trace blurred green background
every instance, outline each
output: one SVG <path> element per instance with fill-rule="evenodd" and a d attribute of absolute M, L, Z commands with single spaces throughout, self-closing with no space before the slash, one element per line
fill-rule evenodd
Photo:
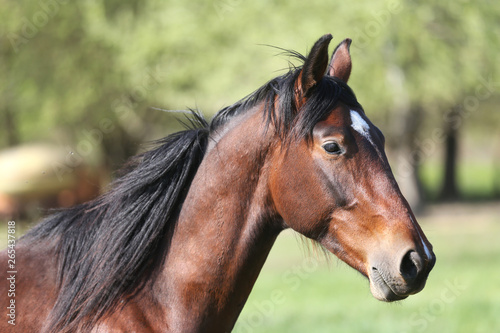
<path fill-rule="evenodd" d="M 6 220 L 15 219 L 21 231 L 33 224 L 50 208 L 73 205 L 101 194 L 116 170 L 131 156 L 149 147 L 148 143 L 179 129 L 178 115 L 154 109 L 183 110 L 189 107 L 199 108 L 208 118 L 288 69 L 290 60 L 271 45 L 306 53 L 321 34 L 333 33 L 332 47 L 346 37 L 352 38 L 353 72 L 349 83 L 371 120 L 385 133 L 390 161 L 401 188 L 415 210 L 437 252 L 438 263 L 424 292 L 396 305 L 384 305 L 370 298 L 366 281 L 332 258 L 329 265 L 316 258 L 310 273 L 299 275 L 298 284 L 285 282 L 296 265 L 311 264 L 307 250 L 301 250 L 291 234 L 281 236 L 234 331 L 277 332 L 301 331 L 388 332 L 491 332 L 500 328 L 498 318 L 500 298 L 500 248 L 498 243 L 500 216 L 500 61 L 500 5 L 492 0 L 468 1 L 374 1 L 340 2 L 311 0 L 306 2 L 222 0 L 211 1 L 91 0 L 72 2 L 65 0 L 42 0 L 37 2 L 0 0 L 0 215 L 6 232 Z M 286 301 L 271 310 L 265 308 L 273 289 L 283 290 Z M 448 294 L 447 284 L 467 284 L 450 303 Z"/>

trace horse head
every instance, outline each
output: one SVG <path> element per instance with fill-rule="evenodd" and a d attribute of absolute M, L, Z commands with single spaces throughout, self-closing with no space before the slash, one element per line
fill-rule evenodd
<path fill-rule="evenodd" d="M 361 106 L 351 99 L 340 95 L 354 96 L 347 85 L 352 66 L 349 52 L 350 40 L 346 38 L 336 49 L 328 62 L 328 46 L 332 35 L 325 35 L 315 43 L 294 83 L 294 98 L 296 109 L 295 132 L 303 131 L 305 119 L 317 119 L 310 132 L 292 137 L 274 152 L 270 182 L 272 200 L 276 210 L 286 226 L 314 240 L 368 278 L 373 296 L 379 300 L 390 301 L 400 300 L 421 290 L 436 260 L 432 247 L 418 224 L 410 207 L 399 189 L 385 153 L 384 135 L 368 118 Z M 336 94 L 342 97 L 334 104 L 322 102 L 327 94 Z"/>

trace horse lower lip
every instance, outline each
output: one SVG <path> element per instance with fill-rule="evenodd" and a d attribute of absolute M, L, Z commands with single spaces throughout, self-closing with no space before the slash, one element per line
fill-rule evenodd
<path fill-rule="evenodd" d="M 394 291 L 386 281 L 381 273 L 375 268 L 373 268 L 372 271 L 373 277 L 372 277 L 375 282 L 379 288 L 383 290 L 385 299 L 385 301 L 391 302 L 405 299 L 408 297 L 404 295 L 400 295 L 395 292 Z"/>

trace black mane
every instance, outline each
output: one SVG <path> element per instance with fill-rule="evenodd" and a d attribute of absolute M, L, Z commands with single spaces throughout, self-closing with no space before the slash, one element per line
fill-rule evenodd
<path fill-rule="evenodd" d="M 60 292 L 50 316 L 50 324 L 45 329 L 50 332 L 68 332 L 78 328 L 86 330 L 93 326 L 103 315 L 117 307 L 120 298 L 132 296 L 153 280 L 169 248 L 169 242 L 179 212 L 191 182 L 203 158 L 210 134 L 236 116 L 259 104 L 264 103 L 263 120 L 266 125 L 272 124 L 281 139 L 296 138 L 310 138 L 314 125 L 326 117 L 339 101 L 352 106 L 358 106 L 355 96 L 347 85 L 338 79 L 326 76 L 316 86 L 299 112 L 294 95 L 294 86 L 301 68 L 291 68 L 289 72 L 270 81 L 250 95 L 234 104 L 219 111 L 209 125 L 199 113 L 193 112 L 190 128 L 160 140 L 157 148 L 135 157 L 126 166 L 126 173 L 112 183 L 110 191 L 93 201 L 56 213 L 34 228 L 24 237 L 28 241 L 54 240 L 56 246 Z"/>
<path fill-rule="evenodd" d="M 353 92 L 347 84 L 336 77 L 326 76 L 319 82 L 305 104 L 301 108 L 300 117 L 295 100 L 295 83 L 301 71 L 301 67 L 292 67 L 287 73 L 271 80 L 248 96 L 232 105 L 220 110 L 213 119 L 211 123 L 211 132 L 223 125 L 236 116 L 258 104 L 265 102 L 263 115 L 267 125 L 272 124 L 280 138 L 285 141 L 289 138 L 300 139 L 305 138 L 309 140 L 315 125 L 320 121 L 326 118 L 336 105 L 341 102 L 352 107 L 360 106 Z M 306 58 L 294 51 L 286 51 L 289 55 L 304 61 Z M 278 109 L 274 102 L 278 99 Z"/>

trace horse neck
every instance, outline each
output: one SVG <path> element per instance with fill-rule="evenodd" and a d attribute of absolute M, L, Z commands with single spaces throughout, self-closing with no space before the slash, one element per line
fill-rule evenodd
<path fill-rule="evenodd" d="M 160 284 L 161 294 L 170 307 L 169 321 L 182 322 L 182 327 L 194 331 L 201 326 L 205 331 L 212 327 L 222 331 L 223 326 L 229 329 L 233 326 L 246 300 L 276 238 L 281 230 L 279 220 L 273 212 L 267 185 L 268 155 L 272 146 L 270 136 L 263 128 L 262 115 L 256 110 L 247 115 L 231 120 L 231 124 L 211 143 L 194 179 L 182 208 L 171 242 Z"/>

